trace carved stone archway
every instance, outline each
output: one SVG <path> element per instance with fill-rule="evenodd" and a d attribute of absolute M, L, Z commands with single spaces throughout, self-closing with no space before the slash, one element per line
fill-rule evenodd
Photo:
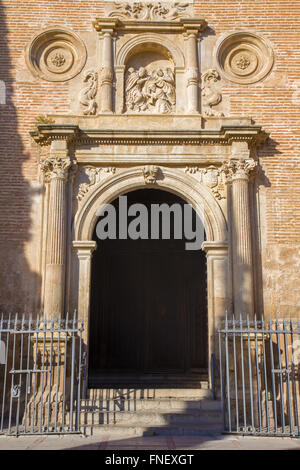
<path fill-rule="evenodd" d="M 78 294 L 75 304 L 87 325 L 89 321 L 91 261 L 92 253 L 97 244 L 92 240 L 92 235 L 97 218 L 97 210 L 100 205 L 109 203 L 123 194 L 146 187 L 152 187 L 172 192 L 181 197 L 193 206 L 204 223 L 207 236 L 207 241 L 202 245 L 207 254 L 208 304 L 209 354 L 214 350 L 214 338 L 216 327 L 220 313 L 225 311 L 229 308 L 230 302 L 229 294 L 230 290 L 229 279 L 230 279 L 228 258 L 228 234 L 226 220 L 219 205 L 206 187 L 197 183 L 192 177 L 188 176 L 180 170 L 166 167 L 159 167 L 160 174 L 157 180 L 153 184 L 146 183 L 143 168 L 139 167 L 134 167 L 107 178 L 104 184 L 99 183 L 85 198 L 76 216 L 74 223 L 74 239 L 73 244 L 74 254 L 72 263 L 76 268 L 76 277 L 78 284 L 74 285 L 72 290 Z"/>

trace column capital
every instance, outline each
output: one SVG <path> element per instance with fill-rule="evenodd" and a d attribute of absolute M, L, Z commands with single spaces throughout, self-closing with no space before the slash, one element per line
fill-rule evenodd
<path fill-rule="evenodd" d="M 257 167 L 258 163 L 253 159 L 233 159 L 224 161 L 222 165 L 221 170 L 224 174 L 226 183 L 231 183 L 236 180 L 242 180 L 249 181 L 251 174 L 253 174 Z"/>
<path fill-rule="evenodd" d="M 208 257 L 209 256 L 227 256 L 228 252 L 228 245 L 227 241 L 204 241 L 202 244 L 202 250 L 206 252 Z"/>
<path fill-rule="evenodd" d="M 90 259 L 91 256 L 93 252 L 97 247 L 97 245 L 96 241 L 88 240 L 76 240 L 72 242 L 73 251 L 74 249 L 75 251 L 76 249 L 78 258 L 83 260 L 86 259 Z"/>
<path fill-rule="evenodd" d="M 93 22 L 93 26 L 96 31 L 100 33 L 108 33 L 112 34 L 115 30 L 119 23 L 119 19 L 117 18 L 96 18 L 95 22 L 94 20 Z"/>
<path fill-rule="evenodd" d="M 52 154 L 46 158 L 40 161 L 40 166 L 42 173 L 43 171 L 45 181 L 49 181 L 53 179 L 61 179 L 66 181 L 68 176 L 68 171 L 72 164 L 71 160 L 65 153 L 61 152 L 62 153 L 56 152 L 58 153 Z"/>
<path fill-rule="evenodd" d="M 189 35 L 191 34 L 197 36 L 205 30 L 207 26 L 207 24 L 206 20 L 198 18 L 182 18 L 181 17 L 180 22 L 182 25 L 185 32 Z"/>

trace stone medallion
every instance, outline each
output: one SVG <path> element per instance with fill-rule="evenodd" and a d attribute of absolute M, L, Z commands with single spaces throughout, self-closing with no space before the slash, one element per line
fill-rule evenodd
<path fill-rule="evenodd" d="M 70 79 L 77 75 L 82 69 L 85 64 L 87 55 L 85 45 L 79 37 L 71 31 L 60 28 L 46 29 L 37 35 L 26 48 L 26 62 L 31 71 L 36 77 L 49 81 L 65 81 Z"/>
<path fill-rule="evenodd" d="M 244 32 L 236 32 L 222 38 L 217 45 L 216 56 L 218 69 L 223 77 L 233 82 L 241 84 L 247 84 L 254 83 L 262 79 L 268 74 L 272 67 L 273 63 L 273 51 L 269 44 L 262 38 L 252 33 Z"/>

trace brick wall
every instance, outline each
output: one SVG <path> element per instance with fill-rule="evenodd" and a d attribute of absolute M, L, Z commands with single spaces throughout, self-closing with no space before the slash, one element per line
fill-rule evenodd
<path fill-rule="evenodd" d="M 249 115 L 270 134 L 270 141 L 258 152 L 265 176 L 260 181 L 261 206 L 263 255 L 262 259 L 266 309 L 274 311 L 277 307 L 283 311 L 295 313 L 300 310 L 300 303 L 297 299 L 299 251 L 300 243 L 300 175 L 299 152 L 300 134 L 299 128 L 300 116 L 300 3 L 296 1 L 260 0 L 195 0 L 195 16 L 206 18 L 212 33 L 216 35 L 240 29 L 255 32 L 269 40 L 275 52 L 275 61 L 272 73 L 261 82 L 247 86 L 234 84 L 225 80 L 221 82 L 223 97 L 229 104 L 231 115 Z M 6 84 L 6 104 L 0 104 L 1 131 L 0 136 L 1 179 L 0 206 L 1 276 L 2 298 L 0 302 L 5 310 L 21 308 L 26 302 L 33 310 L 38 304 L 39 290 L 39 257 L 35 246 L 40 244 L 38 214 L 32 214 L 32 202 L 39 197 L 41 189 L 37 182 L 38 151 L 29 134 L 38 115 L 68 111 L 70 106 L 68 90 L 69 84 L 24 79 L 24 73 L 28 78 L 24 57 L 24 48 L 33 36 L 43 28 L 54 25 L 62 25 L 80 34 L 92 30 L 92 19 L 103 14 L 103 3 L 97 0 L 0 0 L 0 79 Z"/>

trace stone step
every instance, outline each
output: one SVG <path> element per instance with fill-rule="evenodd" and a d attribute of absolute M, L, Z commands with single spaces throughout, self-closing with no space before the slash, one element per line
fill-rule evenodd
<path fill-rule="evenodd" d="M 209 436 L 214 436 L 222 433 L 222 425 L 216 425 L 215 423 L 207 424 L 209 423 L 201 424 L 178 424 L 166 425 L 142 426 L 138 424 L 134 425 L 132 422 L 130 425 L 119 424 L 111 425 L 96 425 L 92 426 L 88 425 L 82 428 L 86 435 L 102 435 L 108 434 L 111 436 L 121 437 L 138 436 L 198 436 L 204 435 Z"/>
<path fill-rule="evenodd" d="M 181 412 L 177 410 L 171 410 L 173 411 L 167 410 L 142 410 L 135 412 L 121 411 L 113 412 L 99 411 L 94 413 L 84 412 L 81 415 L 81 422 L 87 424 L 110 424 L 112 425 L 126 423 L 129 427 L 130 425 L 149 426 L 161 425 L 180 424 L 184 425 L 195 424 L 213 424 L 220 425 L 222 421 L 222 417 L 220 411 L 206 411 L 192 410 L 189 412 Z"/>
<path fill-rule="evenodd" d="M 198 400 L 212 397 L 211 391 L 208 388 L 195 387 L 191 388 L 146 388 L 142 389 L 122 388 L 113 388 L 89 389 L 87 393 L 87 398 L 92 399 L 116 399 L 120 398 L 137 400 L 140 399 L 149 399 L 172 398 L 179 399 Z"/>
<path fill-rule="evenodd" d="M 139 399 L 128 399 L 117 398 L 115 399 L 82 399 L 81 403 L 82 411 L 92 412 L 107 411 L 128 411 L 137 412 L 141 410 L 169 410 L 183 412 L 191 410 L 196 410 L 221 411 L 221 402 L 216 400 L 211 400 L 206 398 L 202 399 L 197 399 L 187 400 L 171 398 Z"/>

